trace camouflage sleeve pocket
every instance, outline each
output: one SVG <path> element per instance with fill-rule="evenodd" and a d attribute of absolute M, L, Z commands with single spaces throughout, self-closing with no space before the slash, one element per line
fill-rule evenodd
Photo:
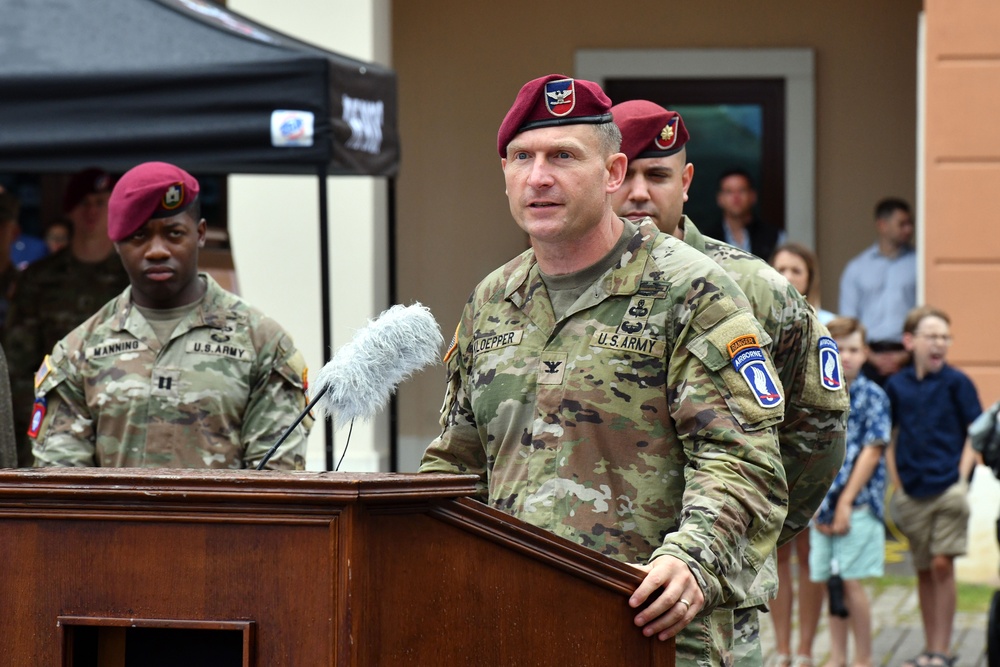
<path fill-rule="evenodd" d="M 281 361 L 275 365 L 274 370 L 293 386 L 299 389 L 306 389 L 307 375 L 308 371 L 304 357 L 298 350 L 290 345 L 290 341 L 285 337 L 279 345 L 282 356 Z"/>
<path fill-rule="evenodd" d="M 783 402 L 781 386 L 771 359 L 762 349 L 772 341 L 748 313 L 740 313 L 717 324 L 688 343 L 688 350 L 704 364 L 726 401 L 734 416 L 746 430 L 756 430 L 773 426 L 783 419 Z M 737 370 L 738 362 L 744 359 L 749 361 Z"/>

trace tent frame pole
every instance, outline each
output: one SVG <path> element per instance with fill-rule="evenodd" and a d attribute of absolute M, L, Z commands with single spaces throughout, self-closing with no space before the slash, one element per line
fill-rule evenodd
<path fill-rule="evenodd" d="M 332 356 L 333 341 L 332 336 L 332 311 L 330 281 L 329 252 L 329 224 L 328 203 L 327 170 L 325 165 L 321 165 L 318 169 L 319 201 L 320 253 L 320 276 L 321 284 L 323 352 L 322 358 L 326 360 Z M 331 472 L 334 468 L 334 454 L 333 425 L 331 420 L 324 420 L 325 436 L 325 470 Z"/>

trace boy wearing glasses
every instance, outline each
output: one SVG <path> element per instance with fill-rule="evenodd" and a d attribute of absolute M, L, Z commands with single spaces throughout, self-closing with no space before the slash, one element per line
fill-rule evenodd
<path fill-rule="evenodd" d="M 918 595 L 926 644 L 924 651 L 903 666 L 947 666 L 954 662 L 950 649 L 956 600 L 954 557 L 966 554 L 969 508 L 967 500 L 969 481 L 977 456 L 967 438 L 968 425 L 982 412 L 976 389 L 968 376 L 945 362 L 951 342 L 950 320 L 944 312 L 927 305 L 910 311 L 904 324 L 903 345 L 912 357 L 912 364 L 891 377 L 886 384 L 886 392 L 891 400 L 894 434 L 887 455 L 890 475 L 896 488 L 891 504 L 891 511 L 900 529 L 908 540 L 918 579 Z"/>

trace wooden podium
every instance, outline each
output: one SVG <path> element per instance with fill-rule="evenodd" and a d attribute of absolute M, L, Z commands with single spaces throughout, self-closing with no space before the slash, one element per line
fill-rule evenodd
<path fill-rule="evenodd" d="M 0 615 L 4 622 L 0 667 L 259 667 L 380 666 L 674 665 L 673 644 L 645 638 L 633 624 L 627 598 L 642 579 L 638 571 L 468 499 L 474 488 L 471 476 L 113 469 L 0 470 Z"/>

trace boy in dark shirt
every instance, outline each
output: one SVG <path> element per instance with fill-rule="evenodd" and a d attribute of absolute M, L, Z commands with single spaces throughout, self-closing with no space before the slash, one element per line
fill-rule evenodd
<path fill-rule="evenodd" d="M 978 458 L 967 438 L 968 425 L 982 412 L 975 386 L 966 375 L 946 363 L 946 355 L 951 343 L 950 320 L 944 312 L 928 305 L 911 310 L 904 324 L 903 345 L 912 354 L 912 364 L 890 377 L 885 388 L 892 405 L 894 437 L 887 453 L 890 474 L 897 490 L 890 505 L 899 528 L 908 539 L 918 579 L 918 594 L 926 643 L 925 651 L 903 665 L 939 667 L 952 664 L 949 656 L 956 600 L 954 557 L 966 554 L 969 507 L 967 500 L 969 478 Z"/>

